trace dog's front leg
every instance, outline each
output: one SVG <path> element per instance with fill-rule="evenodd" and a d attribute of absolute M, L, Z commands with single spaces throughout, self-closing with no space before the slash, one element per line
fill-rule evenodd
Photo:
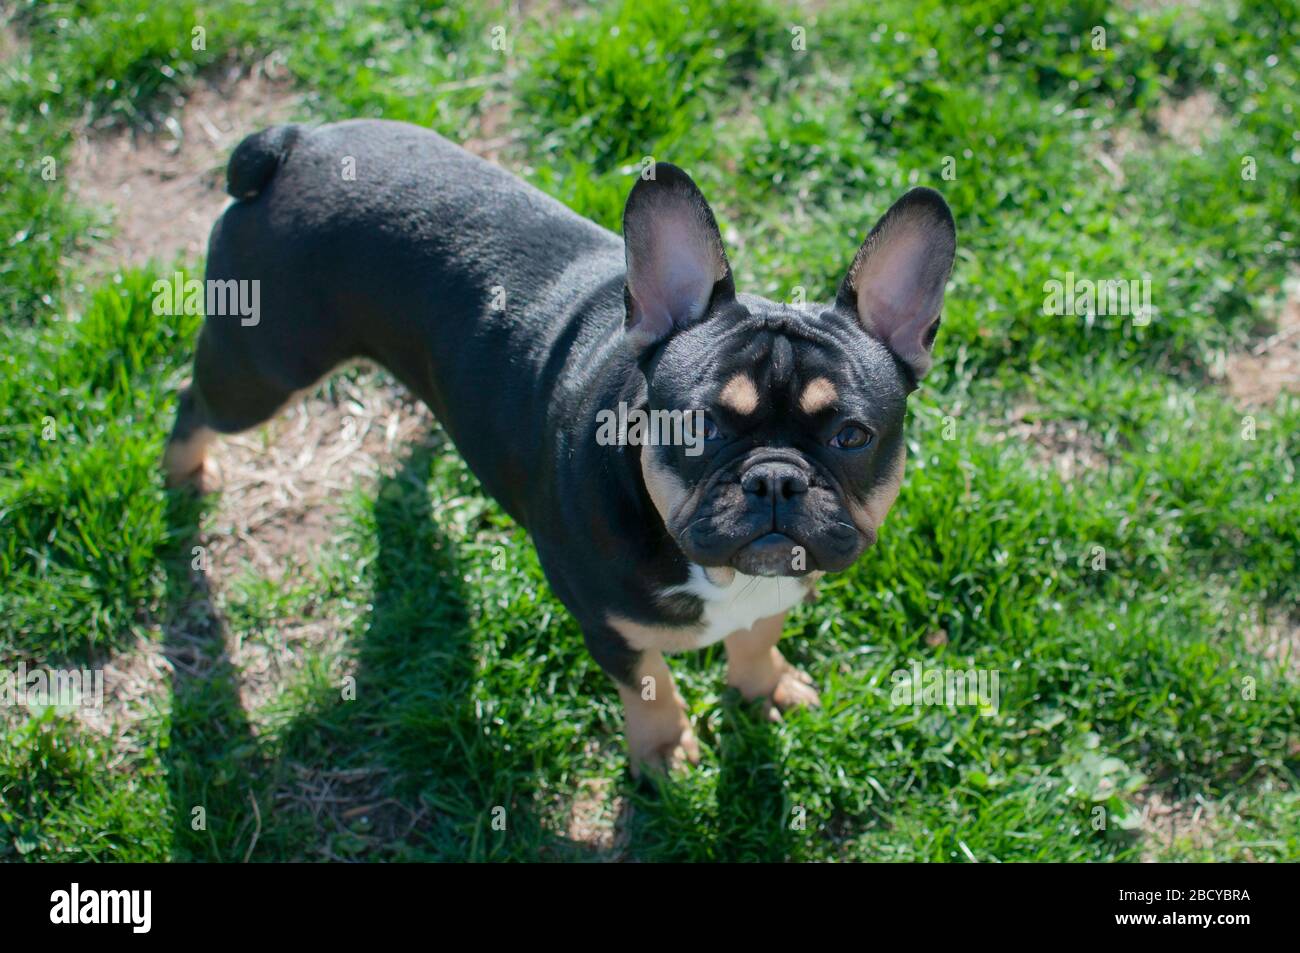
<path fill-rule="evenodd" d="M 640 649 L 613 626 L 584 627 L 584 640 L 594 659 L 614 681 L 624 706 L 630 767 L 634 777 L 640 777 L 643 771 L 665 773 L 684 760 L 692 764 L 699 762 L 699 747 L 684 703 L 661 652 L 653 648 Z"/>
<path fill-rule="evenodd" d="M 727 656 L 727 684 L 738 689 L 746 700 L 765 699 L 764 712 L 771 720 L 780 720 L 780 712 L 795 707 L 820 705 L 820 699 L 810 677 L 787 661 L 776 646 L 781 636 L 785 612 L 756 621 L 750 629 L 737 631 L 724 639 Z"/>
<path fill-rule="evenodd" d="M 670 671 L 661 653 L 656 651 L 644 651 L 634 667 L 631 685 L 617 682 L 618 692 L 624 704 L 630 763 L 633 776 L 639 776 L 644 769 L 654 773 L 666 773 L 684 760 L 696 765 L 699 760 L 699 749 L 684 702 L 675 685 Z"/>

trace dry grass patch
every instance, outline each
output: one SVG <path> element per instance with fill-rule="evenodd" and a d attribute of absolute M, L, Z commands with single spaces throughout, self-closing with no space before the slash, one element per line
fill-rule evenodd
<path fill-rule="evenodd" d="M 1284 392 L 1295 394 L 1300 392 L 1300 276 L 1292 281 L 1289 293 L 1278 318 L 1276 331 L 1250 348 L 1229 356 L 1225 368 L 1228 390 L 1240 404 L 1255 406 L 1269 406 Z"/>
<path fill-rule="evenodd" d="M 128 265 L 171 262 L 179 257 L 191 262 L 204 258 L 209 232 L 229 199 L 224 188 L 224 171 L 230 152 L 245 135 L 291 118 L 301 98 L 288 87 L 287 79 L 263 62 L 247 70 L 235 66 L 214 80 L 201 82 L 185 95 L 175 98 L 169 116 L 156 128 L 82 128 L 69 160 L 68 182 L 82 204 L 110 211 L 112 232 L 89 253 L 88 272 L 100 275 Z"/>
<path fill-rule="evenodd" d="M 1077 421 L 1054 419 L 1042 416 L 1042 409 L 1028 402 L 1014 406 L 991 438 L 994 445 L 1017 441 L 1029 450 L 1032 461 L 1046 469 L 1054 469 L 1063 481 L 1067 483 L 1086 472 L 1093 471 L 1104 471 L 1109 465 L 1101 440 L 1082 423 Z"/>

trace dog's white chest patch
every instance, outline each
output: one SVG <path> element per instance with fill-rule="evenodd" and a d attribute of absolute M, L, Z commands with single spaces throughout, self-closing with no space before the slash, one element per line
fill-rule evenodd
<path fill-rule="evenodd" d="M 804 599 L 808 590 L 801 580 L 788 577 L 755 577 L 737 573 L 728 585 L 720 586 L 709 580 L 703 567 L 693 564 L 688 582 L 667 590 L 665 594 L 691 594 L 703 601 L 701 627 L 693 639 L 696 648 L 706 647 L 737 631 L 748 629 L 758 620 L 787 611 Z"/>

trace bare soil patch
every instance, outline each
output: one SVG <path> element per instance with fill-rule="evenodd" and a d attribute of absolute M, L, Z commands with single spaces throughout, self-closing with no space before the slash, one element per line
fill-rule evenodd
<path fill-rule="evenodd" d="M 607 777 L 587 779 L 583 781 L 571 807 L 566 832 L 568 839 L 604 862 L 625 862 L 630 841 L 631 805 L 625 797 L 612 795 L 613 780 Z"/>
<path fill-rule="evenodd" d="M 1263 614 L 1257 624 L 1246 629 L 1245 642 L 1248 649 L 1264 659 L 1279 665 L 1285 665 L 1285 672 L 1292 678 L 1300 678 L 1300 614 L 1289 613 L 1279 608 Z"/>
<path fill-rule="evenodd" d="M 1228 357 L 1225 370 L 1228 389 L 1234 398 L 1243 405 L 1264 406 L 1272 404 L 1283 392 L 1300 393 L 1300 277 L 1291 282 L 1290 290 L 1277 321 L 1276 331 L 1251 347 Z"/>
<path fill-rule="evenodd" d="M 1042 467 L 1054 469 L 1064 482 L 1068 482 L 1087 471 L 1105 470 L 1109 465 L 1100 439 L 1080 422 L 1054 419 L 1042 416 L 1040 408 L 1024 402 L 1013 408 L 994 438 L 994 443 L 1019 442 L 1028 448 L 1034 461 Z"/>
<path fill-rule="evenodd" d="M 1198 149 L 1203 139 L 1216 139 L 1222 135 L 1226 127 L 1227 122 L 1217 97 L 1207 90 L 1200 90 L 1183 99 L 1165 98 L 1156 109 L 1156 120 L 1161 132 L 1178 144 L 1192 150 Z"/>
<path fill-rule="evenodd" d="M 1168 799 L 1159 792 L 1147 791 L 1137 795 L 1136 800 L 1141 809 L 1141 830 L 1153 844 L 1148 844 L 1141 857 L 1143 862 L 1156 862 L 1159 858 L 1154 845 L 1167 849 L 1177 846 L 1198 850 L 1206 848 L 1213 842 L 1216 817 L 1215 805 L 1196 797 L 1181 801 Z"/>
<path fill-rule="evenodd" d="M 164 266 L 179 257 L 193 263 L 202 259 L 211 227 L 229 200 L 224 188 L 224 168 L 231 151 L 245 135 L 291 118 L 301 98 L 288 88 L 288 80 L 263 63 L 246 70 L 234 66 L 218 77 L 201 81 L 186 95 L 175 100 L 169 116 L 155 129 L 87 128 L 80 131 L 70 157 L 67 181 L 82 204 L 107 211 L 114 231 L 90 253 L 89 270 L 94 274 L 152 261 Z"/>

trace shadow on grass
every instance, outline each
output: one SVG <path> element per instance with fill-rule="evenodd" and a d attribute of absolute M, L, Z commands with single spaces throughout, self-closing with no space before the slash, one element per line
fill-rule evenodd
<path fill-rule="evenodd" d="M 703 737 L 717 752 L 718 773 L 713 804 L 703 807 L 692 797 L 698 792 L 694 781 L 674 779 L 657 785 L 642 785 L 631 793 L 635 808 L 631 823 L 633 854 L 649 860 L 672 862 L 782 862 L 798 858 L 801 824 L 796 805 L 789 805 L 785 785 L 785 769 L 777 727 L 762 715 L 759 703 L 746 703 L 734 689 L 723 694 L 721 728 Z"/>
<path fill-rule="evenodd" d="M 720 772 L 717 787 L 718 817 L 718 842 L 717 859 L 731 862 L 748 861 L 775 862 L 791 859 L 796 849 L 796 831 L 801 829 L 802 821 L 789 805 L 785 788 L 785 767 L 776 726 L 761 715 L 761 704 L 744 703 L 737 692 L 729 691 L 724 699 L 724 720 L 719 739 Z"/>
<path fill-rule="evenodd" d="M 239 678 L 227 651 L 225 626 L 212 603 L 199 532 L 203 502 L 187 490 L 172 492 L 168 502 L 168 523 L 174 543 L 166 558 L 166 614 L 163 624 L 163 650 L 172 668 L 172 703 L 162 760 L 168 776 L 174 825 L 172 857 L 176 860 L 240 861 L 247 857 L 257 833 L 257 821 L 267 793 L 267 769 L 240 701 Z"/>
<path fill-rule="evenodd" d="M 173 708 L 165 756 L 176 825 L 173 855 L 177 860 L 380 860 L 603 859 L 609 852 L 570 839 L 547 825 L 537 805 L 541 781 L 533 752 L 502 746 L 474 693 L 477 673 L 466 594 L 455 545 L 441 533 L 431 506 L 429 481 L 435 448 L 414 449 L 397 474 L 379 481 L 374 509 L 375 552 L 367 566 L 374 605 L 344 667 L 312 678 L 313 689 L 272 743 L 258 739 L 240 701 L 239 676 L 226 653 L 227 632 L 211 600 L 205 573 L 190 568 L 202 503 L 175 493 L 169 517 L 176 544 L 168 562 L 166 652 L 174 667 Z M 192 809 L 206 810 L 206 829 L 193 830 Z"/>

